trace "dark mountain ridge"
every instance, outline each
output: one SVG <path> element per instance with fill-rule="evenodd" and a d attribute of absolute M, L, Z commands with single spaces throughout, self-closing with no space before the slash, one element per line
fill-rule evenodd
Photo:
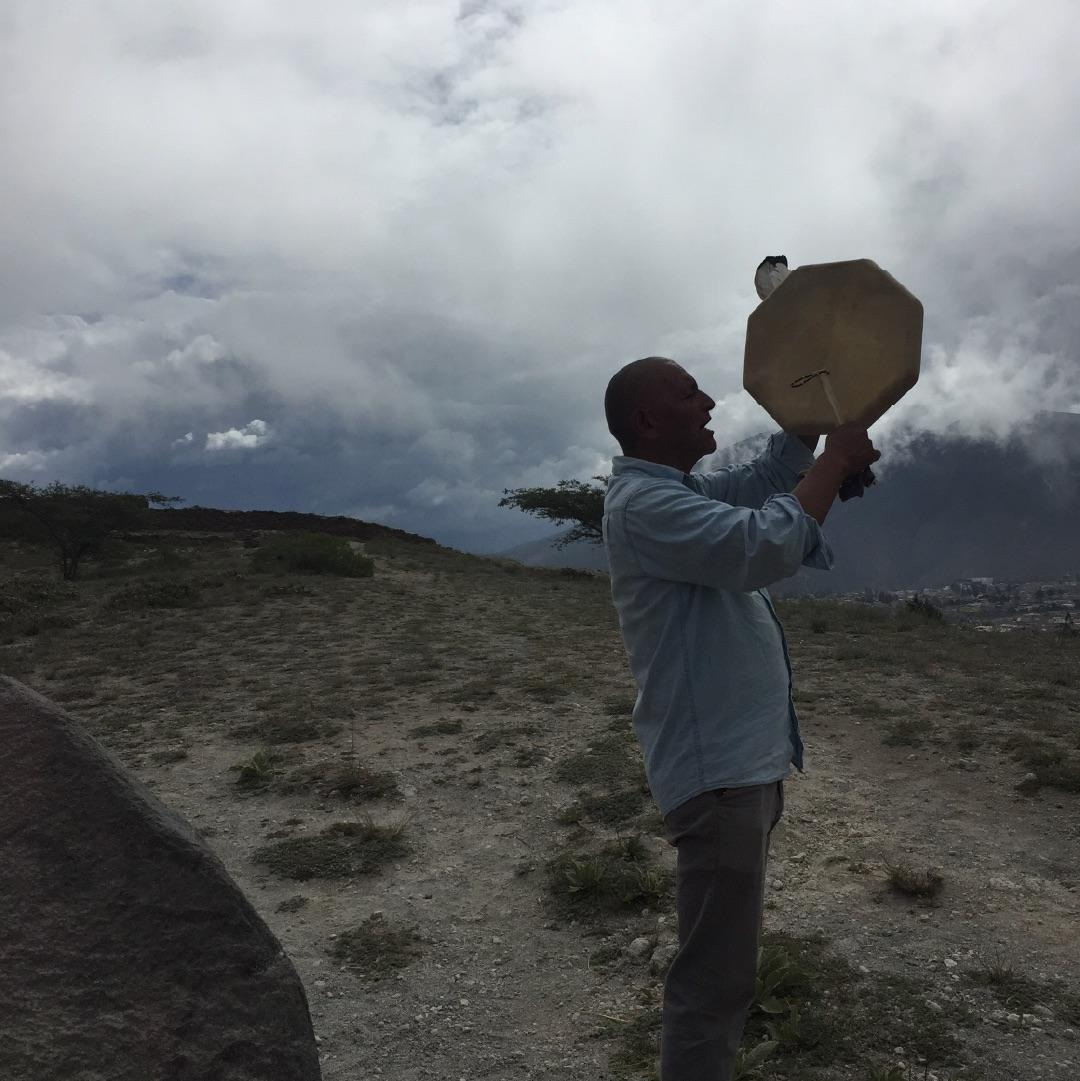
<path fill-rule="evenodd" d="M 923 588 L 973 576 L 1026 582 L 1080 572 L 1080 414 L 1048 413 L 1035 418 L 1005 442 L 924 434 L 881 460 L 878 483 L 862 498 L 833 506 L 825 530 L 836 557 L 832 572 L 805 570 L 775 588 L 774 593 L 841 592 L 863 589 Z M 505 555 L 535 565 L 604 567 L 602 547 L 575 545 L 558 553 L 549 539 L 512 550 Z M 762 437 L 757 436 L 718 453 L 706 466 L 747 459 L 762 446 Z"/>

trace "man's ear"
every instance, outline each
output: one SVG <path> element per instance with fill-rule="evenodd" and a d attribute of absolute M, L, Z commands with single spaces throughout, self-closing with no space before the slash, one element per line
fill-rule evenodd
<path fill-rule="evenodd" d="M 633 433 L 635 443 L 651 441 L 657 437 L 657 429 L 647 408 L 643 406 L 639 406 L 634 410 L 629 419 L 630 428 Z"/>

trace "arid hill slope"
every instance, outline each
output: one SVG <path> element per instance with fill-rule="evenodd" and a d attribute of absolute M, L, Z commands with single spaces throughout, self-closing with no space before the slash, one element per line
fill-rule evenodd
<path fill-rule="evenodd" d="M 589 1079 L 650 1075 L 659 989 L 673 931 L 669 875 L 673 857 L 643 784 L 630 724 L 632 693 L 605 579 L 483 560 L 385 535 L 367 540 L 374 578 L 256 575 L 238 535 L 180 534 L 130 543 L 115 561 L 73 587 L 55 583 L 45 555 L 12 545 L 0 549 L 0 669 L 60 702 L 208 838 L 294 958 L 311 998 L 326 1079 Z M 755 1006 L 747 1046 L 777 1037 L 760 1077 L 852 1081 L 889 1077 L 1069 1081 L 1080 1075 L 1080 875 L 1080 638 L 982 634 L 921 619 L 803 601 L 784 607 L 807 746 L 807 772 L 788 783 L 786 817 L 776 833 L 766 920 L 775 999 Z M 884 1072 L 923 1061 L 917 1072 Z"/>

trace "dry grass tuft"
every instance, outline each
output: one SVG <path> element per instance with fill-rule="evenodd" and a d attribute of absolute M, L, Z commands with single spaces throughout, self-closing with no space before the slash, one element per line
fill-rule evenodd
<path fill-rule="evenodd" d="M 340 934 L 328 950 L 332 957 L 347 964 L 358 977 L 374 981 L 382 979 L 407 966 L 421 955 L 420 944 L 422 940 L 413 926 L 393 926 L 382 915 L 377 913 L 370 916 L 358 926 Z"/>
<path fill-rule="evenodd" d="M 933 900 L 943 891 L 945 881 L 942 875 L 934 869 L 917 870 L 907 863 L 902 862 L 888 862 L 884 865 L 888 884 L 895 891 L 906 896 L 926 900 Z"/>
<path fill-rule="evenodd" d="M 386 826 L 377 825 L 369 819 L 357 822 L 337 822 L 313 837 L 291 838 L 257 849 L 253 856 L 255 862 L 264 865 L 277 875 L 299 881 L 315 878 L 341 878 L 375 873 L 384 865 L 407 854 L 411 848 L 403 839 L 404 825 Z"/>

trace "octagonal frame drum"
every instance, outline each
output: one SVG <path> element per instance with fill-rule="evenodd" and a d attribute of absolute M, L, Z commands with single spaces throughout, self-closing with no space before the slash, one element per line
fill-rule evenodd
<path fill-rule="evenodd" d="M 831 432 L 841 422 L 853 422 L 867 428 L 918 382 L 924 312 L 921 302 L 894 278 L 869 259 L 798 266 L 748 317 L 743 376 L 744 388 L 761 404 L 783 430 L 804 436 Z"/>

